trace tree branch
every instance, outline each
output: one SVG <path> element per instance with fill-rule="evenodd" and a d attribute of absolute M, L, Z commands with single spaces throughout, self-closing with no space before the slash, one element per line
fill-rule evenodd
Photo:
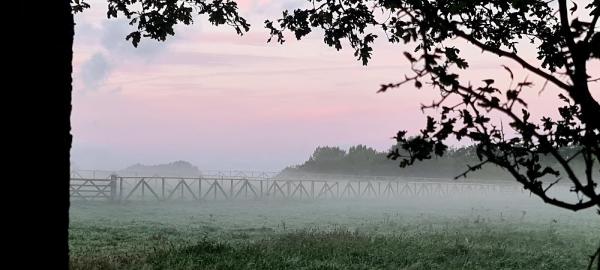
<path fill-rule="evenodd" d="M 584 40 L 585 43 L 588 43 L 590 39 L 593 35 L 595 31 L 595 26 L 600 16 L 600 12 L 596 12 L 590 24 L 588 31 Z"/>
<path fill-rule="evenodd" d="M 549 204 L 561 207 L 567 209 L 571 210 L 576 211 L 584 209 L 600 204 L 600 202 L 596 202 L 596 200 L 592 199 L 588 200 L 590 201 L 575 203 L 569 203 L 552 198 L 548 197 L 541 187 L 540 185 L 539 188 L 526 180 L 522 175 L 518 173 L 514 167 L 510 166 L 510 164 L 505 164 L 501 161 L 495 162 L 495 160 L 491 160 L 491 162 L 496 164 L 507 169 L 513 176 L 517 181 L 523 184 L 525 188 L 530 190 L 530 191 L 538 196 L 545 202 Z"/>
<path fill-rule="evenodd" d="M 459 30 L 455 30 L 454 33 L 458 36 L 466 40 L 480 48 L 485 51 L 493 53 L 501 57 L 507 57 L 514 60 L 520 64 L 525 68 L 529 70 L 551 82 L 563 89 L 569 91 L 573 87 L 559 80 L 555 77 L 530 64 L 516 54 L 499 49 L 485 44 L 476 39 L 469 35 Z"/>
<path fill-rule="evenodd" d="M 575 50 L 575 44 L 574 39 L 572 33 L 570 29 L 570 25 L 568 19 L 567 7 L 566 0 L 558 0 L 559 6 L 559 12 L 561 25 L 561 29 L 564 33 L 566 43 L 572 56 L 574 56 Z"/>
<path fill-rule="evenodd" d="M 558 152 L 546 139 L 546 138 L 534 130 L 532 133 L 539 141 L 542 145 L 548 148 L 550 152 L 559 163 L 563 167 L 570 179 L 574 184 L 576 189 L 582 192 L 591 199 L 592 202 L 600 205 L 600 195 L 596 194 L 593 188 L 593 186 L 589 185 L 586 187 L 584 187 L 567 162 Z M 475 92 L 472 88 L 463 86 L 459 84 L 458 88 L 470 94 L 478 100 L 483 102 L 491 108 L 495 109 L 503 113 L 508 116 L 512 119 L 517 123 L 521 125 L 525 125 L 525 123 L 511 111 L 505 108 L 495 105 L 489 100 L 480 94 Z"/>
<path fill-rule="evenodd" d="M 488 160 L 484 160 L 486 161 L 480 162 L 480 163 L 473 166 L 467 165 L 468 169 L 459 175 L 455 176 L 454 179 L 455 180 L 456 180 L 461 177 L 462 177 L 466 178 L 468 173 L 479 169 L 484 165 L 490 161 Z"/>

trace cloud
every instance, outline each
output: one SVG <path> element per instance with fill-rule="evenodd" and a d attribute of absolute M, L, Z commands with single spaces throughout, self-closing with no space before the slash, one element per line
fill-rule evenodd
<path fill-rule="evenodd" d="M 87 90 L 96 90 L 108 77 L 110 73 L 112 68 L 110 64 L 106 58 L 103 53 L 95 53 L 93 56 L 82 64 L 80 70 L 79 77 Z"/>
<path fill-rule="evenodd" d="M 82 20 L 77 20 L 75 23 L 75 37 L 76 45 L 85 44 L 93 44 L 96 42 L 98 34 L 103 30 L 101 28 L 89 22 Z"/>
<path fill-rule="evenodd" d="M 76 51 L 81 58 L 85 57 L 83 61 L 77 63 L 75 78 L 80 84 L 75 87 L 82 92 L 98 91 L 100 87 L 104 85 L 114 71 L 119 70 L 126 64 L 137 63 L 142 65 L 150 63 L 159 55 L 167 50 L 166 46 L 170 42 L 159 42 L 147 39 L 143 40 L 137 48 L 133 47 L 130 41 L 124 39 L 133 30 L 125 19 L 104 19 L 101 23 L 96 24 L 82 20 L 77 23 L 76 30 Z M 107 89 L 107 93 L 117 93 L 121 90 Z"/>
<path fill-rule="evenodd" d="M 141 41 L 137 48 L 132 45 L 131 42 L 125 39 L 128 34 L 135 30 L 132 26 L 129 25 L 127 20 L 123 19 L 113 19 L 109 20 L 105 20 L 102 25 L 103 30 L 100 42 L 103 48 L 112 55 L 119 57 L 124 56 L 129 57 L 133 56 L 144 59 L 149 61 L 162 52 L 167 51 L 167 46 L 175 36 L 169 36 L 165 42 L 161 42 L 145 38 Z"/>
<path fill-rule="evenodd" d="M 282 11 L 287 9 L 290 10 L 306 6 L 308 1 L 304 0 L 239 0 L 235 2 L 237 2 L 240 7 L 241 11 L 250 11 L 254 15 L 258 14 L 263 15 L 280 15 Z M 242 13 L 242 16 L 247 16 L 248 14 Z"/>

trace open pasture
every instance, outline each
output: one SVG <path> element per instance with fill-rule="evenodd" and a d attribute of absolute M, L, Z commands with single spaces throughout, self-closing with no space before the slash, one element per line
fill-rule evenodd
<path fill-rule="evenodd" d="M 600 217 L 592 211 L 574 213 L 548 206 L 524 194 L 511 196 L 503 194 L 496 196 L 472 196 L 468 198 L 453 198 L 427 197 L 392 200 L 240 201 L 186 202 L 132 202 L 121 204 L 102 202 L 73 202 L 71 209 L 70 241 L 72 269 L 583 269 L 587 267 L 588 257 L 600 242 Z"/>

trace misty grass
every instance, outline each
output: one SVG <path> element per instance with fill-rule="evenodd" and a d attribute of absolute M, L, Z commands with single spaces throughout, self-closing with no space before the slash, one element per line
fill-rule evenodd
<path fill-rule="evenodd" d="M 73 207 L 70 232 L 71 262 L 72 269 L 585 269 L 587 257 L 600 240 L 600 226 L 594 216 L 547 214 L 523 218 L 516 209 L 512 211 L 502 208 L 503 215 L 481 210 L 457 212 L 450 215 L 425 215 L 427 209 L 384 208 L 390 203 L 372 204 L 357 202 L 353 205 L 338 203 L 322 206 L 297 202 L 283 205 L 239 204 L 234 203 L 197 205 L 186 204 L 175 207 L 153 204 L 138 204 L 126 206 L 111 206 L 104 204 L 85 204 Z"/>

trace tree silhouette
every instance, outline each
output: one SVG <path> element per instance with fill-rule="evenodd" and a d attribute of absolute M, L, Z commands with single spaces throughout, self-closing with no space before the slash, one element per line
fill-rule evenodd
<path fill-rule="evenodd" d="M 416 136 L 407 139 L 407 131 L 399 131 L 395 137 L 399 145 L 388 154 L 389 158 L 400 161 L 400 167 L 406 167 L 418 161 L 444 155 L 448 148 L 446 143 L 449 138 L 474 141 L 479 162 L 468 167 L 463 176 L 488 164 L 494 164 L 506 170 L 525 188 L 548 204 L 575 211 L 597 206 L 600 215 L 600 193 L 598 189 L 600 153 L 600 105 L 591 92 L 592 82 L 600 79 L 591 76 L 587 66 L 589 61 L 600 58 L 600 34 L 596 29 L 600 12 L 600 0 L 594 0 L 586 4 L 581 12 L 589 19 L 581 19 L 573 15 L 581 8 L 575 2 L 569 3 L 565 0 L 482 1 L 412 0 L 401 1 L 381 0 L 314 0 L 311 8 L 284 11 L 282 17 L 276 21 L 265 21 L 266 28 L 270 29 L 271 37 L 281 43 L 285 41 L 283 31 L 288 30 L 294 33 L 297 40 L 303 38 L 315 28 L 324 30 L 324 43 L 339 50 L 345 40 L 355 50 L 354 54 L 365 66 L 371 57 L 377 33 L 383 33 L 389 42 L 414 45 L 413 52 L 404 52 L 413 72 L 400 82 L 381 85 L 379 93 L 412 82 L 415 88 L 422 88 L 425 82 L 438 91 L 440 97 L 428 105 L 422 105 L 423 110 L 431 109 L 442 110 L 436 115 L 427 117 L 426 127 Z M 544 81 L 554 85 L 560 90 L 559 97 L 565 104 L 557 107 L 560 116 L 556 119 L 544 117 L 538 121 L 532 120 L 528 105 L 521 94 L 532 89 L 532 82 L 527 80 L 515 81 L 515 73 L 504 65 L 511 82 L 507 89 L 496 88 L 495 78 L 488 78 L 475 86 L 460 76 L 469 69 L 469 61 L 461 56 L 461 49 L 447 44 L 455 39 L 463 40 L 483 51 L 512 61 Z M 576 200 L 550 195 L 549 191 L 561 180 L 570 181 Z M 528 62 L 519 51 L 521 39 L 537 46 L 539 65 Z M 581 156 L 585 165 L 582 171 L 575 171 L 570 161 Z M 556 166 L 540 162 L 549 157 L 554 158 Z M 512 131 L 506 133 L 502 121 L 507 122 Z M 554 177 L 554 181 L 545 184 L 541 178 Z M 595 254 L 600 269 L 600 249 Z"/>
<path fill-rule="evenodd" d="M 586 67 L 587 62 L 600 57 L 600 35 L 595 29 L 600 13 L 600 1 L 595 0 L 583 8 L 592 20 L 568 19 L 579 8 L 575 3 L 568 5 L 565 0 L 553 1 L 429 1 L 345 0 L 337 1 L 315 0 L 312 8 L 283 11 L 283 17 L 275 21 L 265 21 L 265 25 L 271 32 L 271 37 L 281 43 L 285 42 L 284 30 L 292 31 L 299 40 L 316 28 L 324 29 L 324 43 L 339 50 L 345 40 L 355 51 L 355 56 L 366 66 L 373 53 L 372 45 L 381 32 L 390 43 L 414 44 L 414 52 L 404 52 L 413 72 L 401 81 L 382 85 L 378 93 L 412 82 L 415 88 L 422 88 L 425 83 L 438 90 L 440 97 L 429 105 L 422 105 L 422 109 L 442 109 L 437 117 L 428 116 L 426 126 L 417 136 L 407 138 L 407 131 L 400 131 L 395 137 L 399 144 L 387 157 L 399 161 L 402 168 L 418 161 L 444 155 L 448 147 L 446 142 L 451 136 L 459 140 L 469 139 L 476 144 L 476 152 L 480 163 L 470 166 L 462 176 L 487 164 L 495 164 L 507 170 L 519 183 L 549 204 L 576 211 L 600 205 L 600 195 L 597 188 L 600 156 L 600 122 L 596 118 L 600 113 L 600 106 L 590 92 L 590 83 L 598 78 L 591 78 Z M 558 95 L 565 105 L 557 108 L 560 116 L 557 120 L 546 116 L 539 121 L 531 120 L 528 104 L 520 95 L 531 88 L 533 82 L 526 80 L 516 82 L 514 72 L 506 66 L 506 78 L 511 80 L 510 87 L 502 90 L 495 86 L 495 79 L 490 78 L 475 86 L 461 78 L 461 71 L 468 70 L 469 64 L 458 47 L 445 45 L 453 39 L 461 39 L 482 50 L 514 61 L 525 70 L 558 87 L 563 92 Z M 547 191 L 563 178 L 569 179 L 579 199 L 575 202 L 549 196 Z M 536 44 L 540 67 L 525 61 L 518 51 L 520 38 Z M 569 162 L 579 155 L 585 162 L 583 176 L 574 171 Z M 559 166 L 551 166 L 540 162 L 548 156 L 554 158 Z M 508 135 L 500 121 L 493 120 L 506 120 L 513 133 Z M 546 185 L 540 179 L 551 175 L 557 180 Z M 560 152 L 566 148 L 576 150 L 569 153 Z M 492 119 L 494 113 L 502 116 Z"/>
<path fill-rule="evenodd" d="M 193 15 L 202 15 L 207 16 L 210 23 L 217 26 L 226 24 L 234 28 L 237 34 L 241 35 L 249 30 L 250 26 L 245 19 L 238 14 L 238 8 L 236 2 L 229 0 L 175 0 L 171 1 L 151 0 L 107 0 L 108 5 L 107 18 L 117 18 L 121 15 L 128 19 L 130 24 L 137 29 L 126 36 L 126 40 L 130 40 L 136 48 L 143 37 L 160 41 L 165 41 L 167 37 L 174 34 L 174 26 L 181 23 L 187 25 L 193 23 Z M 71 6 L 74 13 L 81 12 L 90 7 L 88 3 L 83 0 L 71 0 Z"/>

